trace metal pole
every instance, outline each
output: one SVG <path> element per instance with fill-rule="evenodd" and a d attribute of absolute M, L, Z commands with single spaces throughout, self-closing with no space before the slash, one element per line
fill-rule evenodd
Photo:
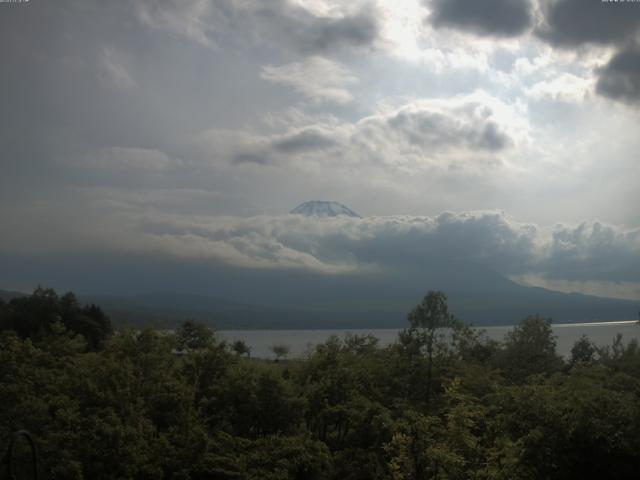
<path fill-rule="evenodd" d="M 5 455 L 5 458 L 9 479 L 15 480 L 15 476 L 13 474 L 13 467 L 12 458 L 14 445 L 20 436 L 22 436 L 26 438 L 30 446 L 33 470 L 33 480 L 39 480 L 39 472 L 38 451 L 36 443 L 31 434 L 26 430 L 19 430 L 13 434 Z"/>

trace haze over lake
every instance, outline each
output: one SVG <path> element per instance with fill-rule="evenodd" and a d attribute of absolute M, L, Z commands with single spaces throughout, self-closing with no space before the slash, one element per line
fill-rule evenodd
<path fill-rule="evenodd" d="M 291 348 L 290 356 L 294 357 L 303 355 L 315 346 L 324 342 L 332 335 L 336 335 L 341 338 L 348 334 L 365 335 L 370 334 L 378 338 L 380 346 L 385 346 L 395 342 L 401 329 L 352 329 L 325 330 L 226 330 L 218 332 L 223 338 L 229 341 L 242 340 L 251 348 L 251 355 L 260 358 L 274 358 L 270 347 L 277 344 L 284 344 Z M 552 326 L 557 342 L 557 351 L 560 355 L 567 356 L 576 340 L 585 335 L 598 346 L 610 345 L 617 334 L 622 334 L 624 344 L 634 338 L 640 340 L 640 326 L 637 321 L 619 321 L 615 322 L 601 322 L 570 324 L 556 324 Z M 515 326 L 493 326 L 482 328 L 490 339 L 502 340 L 507 332 Z"/>

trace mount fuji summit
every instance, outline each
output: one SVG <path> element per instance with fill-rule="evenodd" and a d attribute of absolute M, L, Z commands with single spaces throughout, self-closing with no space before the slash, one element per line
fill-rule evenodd
<path fill-rule="evenodd" d="M 313 200 L 301 204 L 290 212 L 292 214 L 298 214 L 310 217 L 327 217 L 346 216 L 356 218 L 362 218 L 362 217 L 344 205 L 337 202 L 329 201 L 321 201 Z"/>

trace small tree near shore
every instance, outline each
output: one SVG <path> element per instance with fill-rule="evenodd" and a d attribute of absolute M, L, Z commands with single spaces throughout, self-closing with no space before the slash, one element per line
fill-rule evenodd
<path fill-rule="evenodd" d="M 276 357 L 276 361 L 278 361 L 282 358 L 286 358 L 290 353 L 290 348 L 288 345 L 282 344 L 278 344 L 271 346 L 270 349 Z"/>
<path fill-rule="evenodd" d="M 242 340 L 238 340 L 234 341 L 231 346 L 232 350 L 237 354 L 241 356 L 245 354 L 249 357 L 250 357 L 250 352 L 251 348 Z"/>

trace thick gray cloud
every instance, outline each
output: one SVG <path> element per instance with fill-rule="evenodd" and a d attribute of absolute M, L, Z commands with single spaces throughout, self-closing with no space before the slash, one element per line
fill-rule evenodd
<path fill-rule="evenodd" d="M 222 131 L 216 130 L 205 132 L 196 141 L 204 151 L 212 151 L 225 160 L 230 160 L 232 164 L 247 164 L 270 165 L 314 154 L 323 155 L 330 149 L 336 149 L 345 148 L 344 139 L 337 138 L 342 132 L 333 130 L 325 126 L 318 125 L 291 129 L 282 134 L 262 135 L 239 131 Z"/>
<path fill-rule="evenodd" d="M 572 47 L 587 43 L 600 44 L 613 44 L 623 42 L 637 33 L 640 26 L 640 8 L 633 2 L 610 2 L 599 0 L 542 0 L 541 4 L 544 17 L 543 23 L 537 30 L 538 35 L 555 45 L 565 47 Z"/>
<path fill-rule="evenodd" d="M 395 216 L 358 219 L 339 217 L 325 219 L 307 218 L 296 215 L 217 219 L 213 221 L 166 217 L 153 223 L 153 233 L 146 233 L 147 243 L 169 254 L 195 258 L 207 258 L 247 268 L 293 268 L 331 274 L 378 272 L 423 269 L 435 260 L 470 262 L 488 267 L 507 275 L 535 273 L 553 278 L 572 280 L 600 280 L 640 282 L 640 229 L 630 229 L 595 222 L 547 227 L 518 222 L 503 212 L 466 212 L 462 213 L 445 213 L 432 217 Z"/>
<path fill-rule="evenodd" d="M 258 254 L 255 258 L 284 265 L 291 257 L 291 252 L 298 252 L 298 258 L 313 258 L 315 263 L 305 263 L 300 265 L 310 269 L 322 268 L 322 271 L 334 273 L 405 268 L 421 268 L 434 259 L 465 260 L 483 261 L 494 266 L 509 268 L 515 263 L 524 261 L 528 262 L 536 256 L 535 226 L 517 224 L 501 212 L 472 212 L 459 214 L 445 213 L 435 217 L 414 217 L 406 216 L 384 217 L 371 217 L 362 219 L 336 218 L 328 220 L 295 216 L 273 217 L 257 217 L 252 219 L 230 220 L 225 226 L 203 227 L 198 234 L 248 248 L 248 244 L 262 245 L 267 241 L 276 243 L 285 256 L 281 262 L 272 247 L 264 258 Z M 256 254 L 260 248 L 247 249 Z"/>
<path fill-rule="evenodd" d="M 355 15 L 342 18 L 315 20 L 305 24 L 294 34 L 301 40 L 300 47 L 306 50 L 316 52 L 325 52 L 336 47 L 351 46 L 370 46 L 378 36 L 378 29 L 375 16 L 371 12 L 363 11 Z"/>
<path fill-rule="evenodd" d="M 632 47 L 634 48 L 624 49 L 615 54 L 606 66 L 600 70 L 596 90 L 599 94 L 616 100 L 638 104 L 640 101 L 640 47 Z"/>
<path fill-rule="evenodd" d="M 597 93 L 612 99 L 636 103 L 639 96 L 638 63 L 638 48 L 634 46 L 640 33 L 640 8 L 636 2 L 592 0 L 539 0 L 540 9 L 535 34 L 555 47 L 566 48 L 594 45 L 615 45 L 618 49 L 608 64 L 598 71 Z M 429 20 L 436 27 L 448 27 L 485 35 L 520 36 L 533 25 L 535 18 L 531 0 L 433 0 L 427 4 L 433 9 Z"/>
<path fill-rule="evenodd" d="M 253 0 L 242 2 L 227 0 L 201 1 L 187 4 L 171 0 L 162 2 L 150 1 L 137 2 L 137 13 L 142 22 L 151 27 L 167 31 L 206 46 L 222 46 L 230 42 L 237 45 L 238 40 L 257 45 L 263 42 L 275 43 L 282 47 L 305 53 L 326 53 L 333 50 L 348 47 L 367 47 L 372 45 L 378 36 L 378 24 L 372 8 L 364 8 L 355 12 L 342 12 L 338 15 L 319 15 L 297 4 L 284 0 Z M 244 32 L 241 36 L 235 37 L 234 32 Z"/>
<path fill-rule="evenodd" d="M 402 110 L 395 115 L 386 119 L 387 125 L 397 132 L 402 134 L 410 143 L 425 148 L 437 150 L 455 148 L 463 148 L 473 150 L 499 151 L 511 144 L 511 139 L 491 117 L 492 113 L 489 108 L 478 105 L 467 105 L 462 111 L 442 113 L 426 110 Z M 475 108 L 486 109 L 477 116 L 472 112 Z M 462 112 L 468 108 L 469 112 Z"/>
<path fill-rule="evenodd" d="M 427 4 L 433 9 L 429 19 L 435 27 L 442 27 L 453 28 L 472 32 L 480 35 L 503 36 L 507 37 L 520 35 L 529 29 L 533 23 L 533 10 L 530 0 L 433 0 Z"/>
<path fill-rule="evenodd" d="M 611 99 L 636 103 L 640 95 L 640 83 L 638 69 L 638 48 L 634 46 L 640 31 L 640 9 L 638 3 L 595 0 L 542 0 L 541 4 L 543 15 L 542 22 L 536 30 L 538 36 L 557 47 L 572 48 L 587 45 L 615 45 L 618 49 L 606 66 L 597 70 L 598 78 L 596 88 L 597 93 Z"/>
<path fill-rule="evenodd" d="M 429 267 L 434 262 L 460 262 L 481 265 L 509 276 L 532 274 L 573 281 L 640 282 L 640 229 L 621 227 L 595 222 L 585 222 L 575 225 L 560 224 L 547 226 L 519 222 L 502 211 L 446 212 L 436 216 L 336 217 L 318 218 L 290 215 L 243 217 L 215 216 L 160 212 L 150 215 L 143 198 L 125 198 L 120 206 L 99 205 L 99 209 L 111 208 L 112 214 L 102 216 L 99 221 L 70 225 L 64 231 L 52 230 L 49 237 L 32 237 L 27 244 L 21 240 L 19 229 L 28 227 L 34 218 L 28 218 L 0 241 L 0 251 L 24 255 L 56 253 L 63 255 L 76 251 L 90 251 L 98 245 L 102 251 L 124 255 L 147 255 L 206 262 L 213 268 L 218 264 L 236 268 L 281 271 L 295 270 L 331 275 L 418 272 Z M 42 219 L 38 225 L 47 229 L 52 221 Z M 74 217 L 78 214 L 70 211 L 69 216 Z M 130 207 L 122 208 L 128 200 Z"/>
<path fill-rule="evenodd" d="M 243 21 L 252 20 L 254 31 L 264 38 L 276 40 L 289 47 L 305 53 L 326 53 L 336 49 L 348 47 L 370 47 L 378 37 L 379 29 L 374 9 L 371 5 L 356 12 L 346 12 L 336 16 L 318 16 L 307 10 L 286 0 L 272 0 L 266 1 L 256 0 L 249 9 L 244 5 L 237 7 L 237 2 L 229 1 L 223 1 L 233 8 L 237 8 L 235 18 L 243 17 Z"/>
<path fill-rule="evenodd" d="M 250 163 L 266 165 L 311 159 L 321 164 L 331 165 L 337 157 L 352 165 L 360 164 L 364 159 L 394 168 L 400 164 L 412 169 L 429 167 L 446 168 L 464 158 L 473 158 L 478 164 L 485 160 L 496 161 L 501 153 L 513 145 L 508 126 L 499 121 L 491 107 L 475 99 L 453 99 L 449 102 L 439 100 L 410 103 L 392 111 L 369 116 L 355 123 L 319 123 L 314 126 L 291 129 L 283 134 L 257 135 L 246 132 L 228 132 L 214 131 L 206 132 L 199 141 L 223 155 L 230 153 L 232 163 Z"/>
<path fill-rule="evenodd" d="M 327 148 L 336 145 L 336 141 L 324 132 L 314 128 L 309 128 L 284 136 L 280 139 L 273 142 L 272 147 L 276 151 L 289 154 Z"/>
<path fill-rule="evenodd" d="M 558 225 L 551 231 L 551 237 L 546 247 L 546 254 L 543 258 L 539 267 L 548 277 L 571 280 L 603 280 L 625 282 L 638 282 L 640 278 L 639 272 L 640 266 L 640 229 L 627 229 L 603 224 L 599 222 L 585 222 L 576 226 Z"/>

